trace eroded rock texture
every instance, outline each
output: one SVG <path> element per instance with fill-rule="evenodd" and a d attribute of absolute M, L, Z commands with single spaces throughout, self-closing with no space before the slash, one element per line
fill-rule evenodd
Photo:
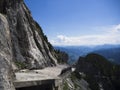
<path fill-rule="evenodd" d="M 54 53 L 54 51 L 52 47 L 49 42 L 48 42 L 46 37 L 43 33 L 40 27 L 33 19 L 30 12 L 24 3 L 23 0 L 1 0 L 0 3 L 0 12 L 6 16 L 9 24 L 11 35 L 12 41 L 13 57 L 14 55 L 13 59 L 15 63 L 20 64 L 21 68 L 43 68 L 47 66 L 52 66 L 56 64 L 57 63 L 53 53 Z"/>
<path fill-rule="evenodd" d="M 37 22 L 34 21 L 32 17 L 30 12 L 24 3 L 24 1 L 22 0 L 0 0 L 0 90 L 14 90 L 14 88 L 12 82 L 11 82 L 14 77 L 14 73 L 11 71 L 14 71 L 14 69 L 21 69 L 25 68 L 32 69 L 38 69 L 43 68 L 49 66 L 53 66 L 57 64 L 56 58 L 55 57 L 55 53 L 53 48 L 49 42 L 48 42 L 47 38 L 42 31 L 41 27 L 39 26 Z"/>
<path fill-rule="evenodd" d="M 14 88 L 12 82 L 12 75 L 13 77 L 12 66 L 11 68 L 12 64 L 12 54 L 11 41 L 9 27 L 6 17 L 0 14 L 0 90 L 14 90 Z"/>

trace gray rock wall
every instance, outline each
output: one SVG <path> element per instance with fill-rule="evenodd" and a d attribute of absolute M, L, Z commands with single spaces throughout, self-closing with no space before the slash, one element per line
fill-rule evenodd
<path fill-rule="evenodd" d="M 23 0 L 1 0 L 0 3 L 0 11 L 1 13 L 6 15 L 8 23 L 10 28 L 10 32 L 12 41 L 12 45 L 13 59 L 15 63 L 20 64 L 21 64 L 21 68 L 27 68 L 31 69 L 36 68 L 43 68 L 47 66 L 53 66 L 57 64 L 57 62 L 55 58 L 54 51 L 52 47 L 49 42 L 48 42 L 46 37 L 42 31 L 41 27 L 34 21 L 32 17 L 30 12 L 24 3 Z"/>
<path fill-rule="evenodd" d="M 11 44 L 11 40 L 10 36 L 9 25 L 7 21 L 6 17 L 1 14 L 0 15 L 0 90 L 14 90 L 14 88 L 12 82 L 13 73 L 12 70 L 12 62 L 11 64 L 12 60 L 12 54 L 11 50 L 12 52 Z"/>
<path fill-rule="evenodd" d="M 14 90 L 14 87 L 12 82 L 15 77 L 14 74 L 14 70 L 18 69 L 17 70 L 25 68 L 32 69 L 38 69 L 43 68 L 49 66 L 55 66 L 57 63 L 57 61 L 55 57 L 55 53 L 53 48 L 51 44 L 48 42 L 47 38 L 42 31 L 41 27 L 34 21 L 32 17 L 30 12 L 24 3 L 24 1 L 22 0 L 0 0 L 0 90 Z"/>

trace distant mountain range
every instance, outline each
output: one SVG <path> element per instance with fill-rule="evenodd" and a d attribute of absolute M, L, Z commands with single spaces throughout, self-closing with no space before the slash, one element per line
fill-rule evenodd
<path fill-rule="evenodd" d="M 80 56 L 84 56 L 88 54 L 89 53 L 95 53 L 99 54 L 103 56 L 109 60 L 115 63 L 116 63 L 120 64 L 120 45 L 99 45 L 97 46 L 55 46 L 55 48 L 65 52 L 68 53 L 69 57 L 69 62 L 70 64 L 76 62 Z"/>

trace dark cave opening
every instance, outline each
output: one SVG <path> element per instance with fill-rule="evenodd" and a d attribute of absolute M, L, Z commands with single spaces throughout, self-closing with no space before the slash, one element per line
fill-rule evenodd
<path fill-rule="evenodd" d="M 45 84 L 43 85 L 36 86 L 24 87 L 20 88 L 16 88 L 16 90 L 53 90 L 53 85 L 49 84 Z"/>

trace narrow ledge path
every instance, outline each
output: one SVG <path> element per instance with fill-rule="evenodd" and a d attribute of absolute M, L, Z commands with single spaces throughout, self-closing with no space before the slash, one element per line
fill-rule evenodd
<path fill-rule="evenodd" d="M 14 84 L 16 88 L 27 87 L 31 86 L 35 86 L 39 85 L 52 83 L 56 85 L 54 86 L 58 86 L 62 81 L 61 77 L 59 77 L 59 76 L 63 70 L 69 68 L 69 66 L 67 65 L 58 65 L 54 67 L 47 67 L 43 69 L 37 70 L 26 70 L 28 69 L 22 70 L 20 71 L 15 73 L 16 77 L 15 81 L 14 79 Z"/>

